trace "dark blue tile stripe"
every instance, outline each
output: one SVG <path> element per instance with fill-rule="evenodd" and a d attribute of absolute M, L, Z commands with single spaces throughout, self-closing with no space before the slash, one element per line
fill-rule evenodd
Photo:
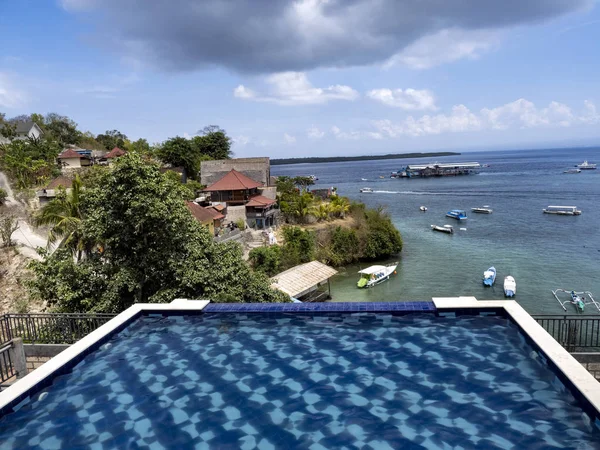
<path fill-rule="evenodd" d="M 342 302 L 320 303 L 279 303 L 275 304 L 269 303 L 209 303 L 203 310 L 203 312 L 212 313 L 258 312 L 263 313 L 276 312 L 274 313 L 287 312 L 344 312 L 348 313 L 359 312 L 435 312 L 436 310 L 434 303 L 430 301 L 417 301 L 413 302 Z"/>

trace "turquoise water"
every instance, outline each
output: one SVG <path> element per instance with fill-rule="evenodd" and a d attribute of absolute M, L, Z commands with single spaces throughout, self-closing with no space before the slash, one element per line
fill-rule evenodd
<path fill-rule="evenodd" d="M 409 163 L 430 162 L 422 159 L 272 166 L 272 175 L 316 175 L 319 179 L 317 187 L 337 187 L 340 194 L 365 203 L 369 206 L 384 205 L 403 236 L 404 250 L 399 259 L 398 274 L 389 281 L 369 290 L 358 290 L 356 286 L 358 266 L 349 266 L 332 280 L 333 301 L 386 301 L 421 300 L 447 296 L 474 296 L 480 299 L 503 299 L 502 283 L 505 276 L 512 275 L 517 281 L 517 301 L 531 313 L 559 314 L 564 312 L 550 291 L 561 287 L 568 290 L 590 291 L 600 300 L 600 169 L 571 175 L 562 172 L 586 159 L 600 163 L 600 149 L 571 149 L 523 151 L 466 153 L 458 157 L 437 157 L 438 161 L 474 161 L 491 165 L 478 175 L 443 178 L 415 179 L 390 179 L 389 174 Z M 580 217 L 542 215 L 543 207 L 557 205 L 577 205 L 583 212 Z M 483 288 L 482 273 L 493 264 L 498 272 L 496 283 L 492 288 Z M 450 209 L 466 209 L 470 218 L 460 223 L 444 216 Z M 448 223 L 455 226 L 455 235 L 448 235 L 430 231 L 430 224 L 444 225 Z M 492 215 L 472 214 L 470 208 L 488 204 L 494 211 Z M 360 187 L 371 187 L 376 191 L 372 194 L 359 194 Z M 600 314 L 592 305 L 588 305 L 585 313 Z M 567 305 L 568 313 L 577 313 L 571 305 Z M 419 211 L 420 204 L 428 207 L 425 213 Z M 466 227 L 467 231 L 459 231 L 458 227 Z"/>
<path fill-rule="evenodd" d="M 251 449 L 441 449 L 447 448 L 598 449 L 600 432 L 514 325 L 500 317 L 437 318 L 432 314 L 393 315 L 382 313 L 312 315 L 207 313 L 193 316 L 142 317 L 78 364 L 72 372 L 58 377 L 26 406 L 0 419 L 0 449 Z"/>

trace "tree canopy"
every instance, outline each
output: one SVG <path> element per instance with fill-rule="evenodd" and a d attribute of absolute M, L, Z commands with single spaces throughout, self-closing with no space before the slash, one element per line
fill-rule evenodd
<path fill-rule="evenodd" d="M 31 262 L 35 277 L 30 285 L 33 294 L 53 304 L 58 310 L 74 312 L 93 311 L 106 311 L 119 312 L 136 302 L 168 302 L 178 297 L 205 298 L 218 301 L 255 302 L 289 301 L 285 295 L 271 289 L 268 278 L 263 274 L 253 272 L 243 259 L 241 247 L 235 243 L 218 244 L 214 242 L 208 230 L 194 219 L 184 204 L 181 184 L 161 173 L 158 166 L 133 153 L 129 153 L 117 161 L 114 168 L 98 174 L 81 193 L 82 222 L 81 229 L 85 240 L 96 244 L 94 251 L 77 263 L 68 251 L 57 251 L 40 262 Z"/>

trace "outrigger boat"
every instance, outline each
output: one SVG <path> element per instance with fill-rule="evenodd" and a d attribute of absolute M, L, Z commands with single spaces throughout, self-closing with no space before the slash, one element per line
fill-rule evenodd
<path fill-rule="evenodd" d="M 398 262 L 395 262 L 386 266 L 378 265 L 371 266 L 358 272 L 361 276 L 357 283 L 357 287 L 362 288 L 368 288 L 380 283 L 389 279 L 389 278 L 392 273 L 396 273 Z"/>
<path fill-rule="evenodd" d="M 515 278 L 509 275 L 505 277 L 504 282 L 504 290 L 505 296 L 511 298 L 515 296 L 516 294 L 516 283 Z"/>
<path fill-rule="evenodd" d="M 574 305 L 580 312 L 584 312 L 585 305 L 593 304 L 600 312 L 600 304 L 593 297 L 591 292 L 587 291 L 582 292 L 570 291 L 562 289 L 558 289 L 554 291 L 551 291 L 564 310 L 564 311 L 568 311 L 564 304 L 570 303 Z M 558 296 L 558 292 L 567 293 L 570 297 L 570 298 L 562 302 Z M 591 301 L 586 301 L 586 294 L 589 299 Z"/>
<path fill-rule="evenodd" d="M 486 286 L 490 286 L 490 287 L 494 284 L 496 276 L 496 271 L 495 267 L 492 266 L 484 272 L 483 277 L 483 284 Z"/>
<path fill-rule="evenodd" d="M 451 234 L 453 234 L 454 230 L 452 226 L 447 224 L 448 225 L 441 226 L 435 225 L 431 225 L 432 230 L 435 231 Z"/>

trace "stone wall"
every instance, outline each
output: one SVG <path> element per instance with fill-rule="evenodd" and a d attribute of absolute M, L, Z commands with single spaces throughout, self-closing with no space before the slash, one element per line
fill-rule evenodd
<path fill-rule="evenodd" d="M 236 222 L 241 219 L 246 221 L 246 208 L 243 204 L 242 206 L 227 206 L 227 214 L 224 223 Z"/>
<path fill-rule="evenodd" d="M 270 185 L 270 161 L 268 157 L 260 157 L 256 158 L 241 158 L 225 160 L 203 161 L 201 164 L 201 183 L 207 186 L 213 184 L 233 169 L 242 173 L 255 181 L 260 182 L 266 185 Z"/>

